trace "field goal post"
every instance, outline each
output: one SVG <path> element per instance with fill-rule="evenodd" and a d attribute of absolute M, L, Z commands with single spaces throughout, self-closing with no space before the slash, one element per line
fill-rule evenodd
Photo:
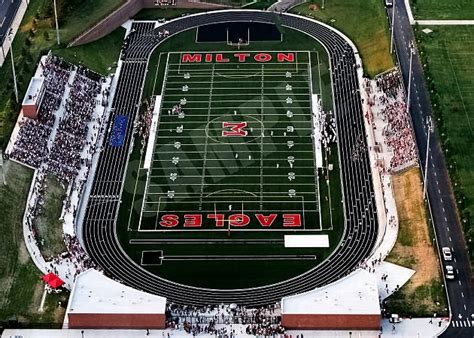
<path fill-rule="evenodd" d="M 240 48 L 240 46 L 246 46 L 250 45 L 250 28 L 247 28 L 247 38 L 245 41 L 243 38 L 239 38 L 238 42 L 236 43 L 229 40 L 229 30 L 227 27 L 226 32 L 226 42 L 228 46 L 237 46 L 239 50 Z"/>

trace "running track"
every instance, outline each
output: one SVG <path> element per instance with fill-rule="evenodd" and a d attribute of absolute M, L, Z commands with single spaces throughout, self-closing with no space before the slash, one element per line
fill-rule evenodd
<path fill-rule="evenodd" d="M 126 53 L 122 56 L 123 64 L 112 106 L 111 124 L 118 113 L 128 115 L 129 119 L 126 136 L 122 147 L 109 147 L 110 128 L 105 134 L 104 147 L 100 156 L 84 218 L 83 235 L 86 250 L 90 256 L 105 272 L 110 277 L 136 289 L 165 297 L 173 303 L 202 306 L 207 304 L 234 303 L 250 306 L 260 306 L 278 302 L 282 297 L 311 290 L 338 280 L 352 271 L 369 256 L 376 242 L 378 227 L 372 180 L 366 141 L 360 93 L 354 51 L 345 39 L 334 30 L 316 22 L 294 15 L 248 10 L 230 10 L 211 12 L 183 17 L 169 22 L 154 30 L 150 23 L 134 23 L 135 34 Z M 148 272 L 130 259 L 121 247 L 116 235 L 115 222 L 120 202 L 121 191 L 131 148 L 133 144 L 132 128 L 137 114 L 149 58 L 155 47 L 164 40 L 158 40 L 158 31 L 165 29 L 172 35 L 206 23 L 249 21 L 277 24 L 299 30 L 318 40 L 328 51 L 330 55 L 340 159 L 342 174 L 344 210 L 346 221 L 342 242 L 329 258 L 313 269 L 290 280 L 271 285 L 254 288 L 233 290 L 197 288 L 168 281 Z"/>

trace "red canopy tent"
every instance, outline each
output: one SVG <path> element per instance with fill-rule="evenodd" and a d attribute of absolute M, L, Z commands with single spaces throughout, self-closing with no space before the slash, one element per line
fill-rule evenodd
<path fill-rule="evenodd" d="M 51 287 L 55 289 L 60 287 L 61 286 L 65 283 L 63 280 L 53 273 L 48 273 L 42 277 L 42 280 L 48 284 Z"/>

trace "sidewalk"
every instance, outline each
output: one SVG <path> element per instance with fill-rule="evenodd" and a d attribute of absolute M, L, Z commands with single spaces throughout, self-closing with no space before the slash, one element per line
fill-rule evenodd
<path fill-rule="evenodd" d="M 432 323 L 430 323 L 431 318 L 421 318 L 411 319 L 407 318 L 403 319 L 401 323 L 391 324 L 386 318 L 382 322 L 382 338 L 392 337 L 421 338 L 437 337 L 449 325 L 449 321 L 442 319 L 433 319 Z"/>
<path fill-rule="evenodd" d="M 474 25 L 474 20 L 415 20 L 414 22 L 420 25 Z"/>
<path fill-rule="evenodd" d="M 375 331 L 350 331 L 346 330 L 336 331 L 313 331 L 289 330 L 284 333 L 290 337 L 302 337 L 311 338 L 315 337 L 328 338 L 345 338 L 349 337 L 358 338 L 376 338 L 380 337 L 385 338 L 399 338 L 403 337 L 410 338 L 422 338 L 437 337 L 445 328 L 448 323 L 445 319 L 437 319 L 430 323 L 430 318 L 418 318 L 416 319 L 405 319 L 400 323 L 392 324 L 387 320 L 382 320 L 382 331 L 381 335 Z M 3 332 L 2 338 L 8 338 L 16 335 L 25 338 L 98 338 L 109 337 L 132 338 L 140 337 L 161 338 L 192 338 L 192 334 L 187 333 L 183 330 L 150 330 L 148 336 L 145 329 L 139 330 L 95 330 L 91 329 L 77 330 L 69 329 L 65 330 L 15 329 L 8 329 Z M 245 325 L 223 325 L 217 324 L 216 328 L 222 328 L 226 327 L 228 332 L 234 331 L 236 338 L 243 337 L 256 337 L 245 333 Z M 204 334 L 199 334 L 198 337 L 209 338 L 214 338 L 216 335 Z M 277 335 L 274 337 L 283 337 L 283 335 Z M 394 324 L 395 330 L 392 329 Z M 83 336 L 80 331 L 84 332 Z"/>

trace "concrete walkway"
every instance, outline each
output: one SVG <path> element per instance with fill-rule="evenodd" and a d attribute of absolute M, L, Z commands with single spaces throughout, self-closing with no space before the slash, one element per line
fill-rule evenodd
<path fill-rule="evenodd" d="M 300 4 L 305 2 L 305 0 L 278 0 L 278 1 L 274 3 L 267 9 L 268 11 L 283 12 L 289 11 L 292 8 Z"/>
<path fill-rule="evenodd" d="M 420 25 L 441 25 L 439 26 L 446 25 L 474 25 L 474 20 L 415 20 L 415 24 L 416 23 Z"/>
<path fill-rule="evenodd" d="M 387 320 L 382 320 L 382 332 L 374 331 L 350 331 L 346 330 L 338 331 L 311 331 L 289 330 L 285 332 L 288 337 L 301 337 L 342 338 L 352 337 L 355 338 L 376 338 L 380 337 L 385 338 L 391 337 L 396 338 L 400 337 L 413 338 L 424 338 L 437 337 L 445 328 L 448 323 L 445 319 L 435 319 L 430 324 L 430 318 L 419 318 L 415 319 L 403 319 L 400 323 L 392 324 Z M 96 338 L 110 337 L 131 338 L 141 337 L 180 338 L 188 338 L 193 336 L 182 330 L 150 330 L 148 336 L 145 329 L 139 330 L 99 330 L 85 329 L 82 336 L 81 330 L 69 329 L 65 330 L 53 329 L 49 330 L 31 329 L 8 329 L 3 332 L 1 338 L 9 338 L 12 336 L 21 336 L 24 338 Z M 227 328 L 227 332 L 235 331 L 235 337 L 256 337 L 245 333 L 246 325 L 216 325 L 217 328 Z M 216 335 L 203 334 L 199 334 L 198 337 L 209 338 L 214 338 Z M 283 337 L 283 335 L 279 336 L 274 337 Z"/>
<path fill-rule="evenodd" d="M 393 324 L 386 320 L 382 320 L 382 333 L 381 337 L 384 338 L 390 337 L 423 338 L 436 337 L 442 333 L 449 324 L 448 320 L 444 318 L 439 319 L 437 318 L 431 320 L 431 318 L 420 318 L 412 319 L 406 318 L 402 319 L 401 323 Z"/>

